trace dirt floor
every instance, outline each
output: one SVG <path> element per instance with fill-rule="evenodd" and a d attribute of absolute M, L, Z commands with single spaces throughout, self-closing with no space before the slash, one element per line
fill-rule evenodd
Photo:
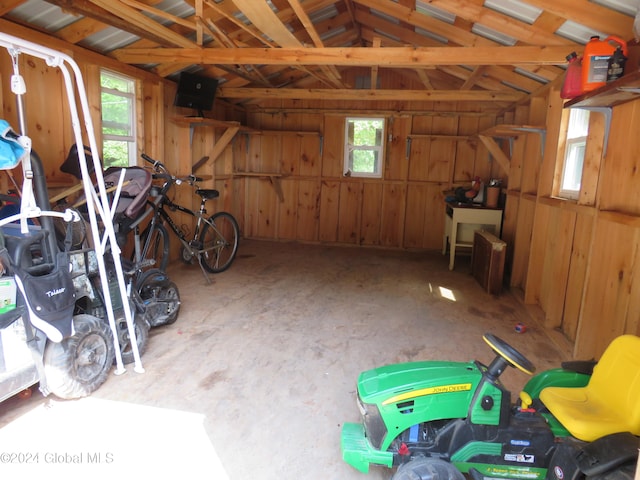
<path fill-rule="evenodd" d="M 340 433 L 342 423 L 360 420 L 355 400 L 355 382 L 360 371 L 389 363 L 433 359 L 491 362 L 493 355 L 481 335 L 491 331 L 525 354 L 540 370 L 556 366 L 569 355 L 553 333 L 542 330 L 509 292 L 498 297 L 487 295 L 469 273 L 469 261 L 461 256 L 453 273 L 447 269 L 448 258 L 439 254 L 249 241 L 242 242 L 236 262 L 227 272 L 212 277 L 214 283 L 207 285 L 198 266 L 171 265 L 169 273 L 180 289 L 182 307 L 177 323 L 153 330 L 143 361 L 145 373 L 135 373 L 131 365 L 124 375 L 112 375 L 92 397 L 72 402 L 44 397 L 36 390 L 28 401 L 15 397 L 0 405 L 0 446 L 7 452 L 37 455 L 37 462 L 15 455 L 10 465 L 0 459 L 0 472 L 4 477 L 12 473 L 28 478 L 64 473 L 66 478 L 184 478 L 189 474 L 220 480 L 389 479 L 391 471 L 374 467 L 368 475 L 358 472 L 341 460 Z M 525 374 L 509 368 L 501 378 L 515 395 L 528 379 Z M 529 327 L 525 333 L 516 333 L 514 326 L 520 321 Z"/>

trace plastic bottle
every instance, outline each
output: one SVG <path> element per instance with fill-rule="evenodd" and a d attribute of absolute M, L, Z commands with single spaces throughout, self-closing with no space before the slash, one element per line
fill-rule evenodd
<path fill-rule="evenodd" d="M 608 63 L 607 82 L 619 79 L 623 75 L 627 58 L 622 51 L 622 47 L 618 46 L 612 56 L 609 58 Z"/>
<path fill-rule="evenodd" d="M 626 41 L 614 36 L 609 36 L 602 42 L 599 36 L 592 36 L 590 41 L 585 46 L 582 64 L 582 89 L 583 93 L 596 89 L 606 84 L 609 58 L 614 54 L 616 47 L 609 42 L 616 42 L 622 49 L 625 56 L 627 55 L 627 48 Z"/>
<path fill-rule="evenodd" d="M 561 90 L 561 98 L 566 99 L 571 99 L 581 94 L 582 92 L 582 59 L 578 57 L 575 51 L 565 57 L 569 63 Z"/>

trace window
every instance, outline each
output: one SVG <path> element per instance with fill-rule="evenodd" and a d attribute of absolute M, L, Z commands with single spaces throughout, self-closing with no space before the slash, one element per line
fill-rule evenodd
<path fill-rule="evenodd" d="M 559 193 L 560 197 L 572 199 L 577 199 L 579 195 L 581 185 L 584 159 L 587 138 L 589 126 L 589 111 L 581 109 L 570 109 L 563 168 Z"/>
<path fill-rule="evenodd" d="M 382 167 L 385 120 L 382 118 L 347 118 L 345 124 L 345 136 L 344 169 L 345 175 L 380 178 L 382 175 Z"/>
<path fill-rule="evenodd" d="M 135 110 L 136 99 L 135 94 L 135 80 L 131 78 L 105 70 L 101 70 L 100 82 L 101 87 L 102 126 L 103 148 L 103 160 L 104 168 L 112 166 L 126 167 L 132 165 L 136 165 L 137 156 L 135 122 L 136 117 Z"/>

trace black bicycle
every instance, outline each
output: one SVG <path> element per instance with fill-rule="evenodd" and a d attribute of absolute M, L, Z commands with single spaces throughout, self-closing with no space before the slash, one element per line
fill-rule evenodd
<path fill-rule="evenodd" d="M 219 273 L 227 270 L 235 259 L 239 242 L 239 229 L 237 221 L 230 213 L 222 211 L 207 217 L 206 202 L 219 197 L 219 190 L 198 188 L 198 183 L 204 179 L 193 175 L 181 178 L 173 176 L 162 163 L 142 153 L 142 159 L 153 165 L 154 179 L 162 180 L 162 185 L 152 187 L 148 202 L 153 206 L 154 214 L 141 236 L 141 245 L 136 246 L 140 252 L 138 258 L 155 260 L 157 266 L 164 271 L 168 265 L 169 255 L 169 235 L 165 223 L 175 233 L 181 244 L 181 258 L 185 263 L 190 264 L 197 260 L 208 282 L 207 273 Z M 168 195 L 172 186 L 186 183 L 195 188 L 195 193 L 201 198 L 200 209 L 195 211 L 175 203 Z M 177 225 L 167 211 L 177 211 L 197 218 L 195 229 L 191 237 L 188 229 Z"/>

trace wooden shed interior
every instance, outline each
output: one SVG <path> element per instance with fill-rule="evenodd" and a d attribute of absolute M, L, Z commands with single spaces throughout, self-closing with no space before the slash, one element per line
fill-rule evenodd
<path fill-rule="evenodd" d="M 579 0 L 274 0 L 97 0 L 67 1 L 13 0 L 0 3 L 0 29 L 5 33 L 69 53 L 81 66 L 96 126 L 101 124 L 101 71 L 105 69 L 134 79 L 136 158 L 143 152 L 164 162 L 175 174 L 197 173 L 213 176 L 206 184 L 221 191 L 217 207 L 234 213 L 246 238 L 405 249 L 441 249 L 445 222 L 443 191 L 470 184 L 474 178 L 501 180 L 504 215 L 501 238 L 507 242 L 506 278 L 525 303 L 539 306 L 545 327 L 559 330 L 574 346 L 574 357 L 598 357 L 613 338 L 623 333 L 640 334 L 640 190 L 638 186 L 640 137 L 633 133 L 640 114 L 638 59 L 630 54 L 625 77 L 568 102 L 560 97 L 568 56 L 573 50 L 581 55 L 591 35 L 633 40 L 635 3 Z M 44 163 L 52 192 L 77 181 L 58 169 L 74 141 L 60 72 L 37 59 L 0 52 L 2 117 L 17 128 L 17 114 L 10 79 L 16 65 L 25 79 L 27 132 Z M 344 169 L 345 120 L 352 117 L 385 119 L 384 152 L 380 178 L 352 175 Z M 591 111 L 580 189 L 576 198 L 563 198 L 560 185 L 571 105 Z M 189 109 L 173 106 L 179 72 L 194 72 L 218 79 L 215 107 L 201 119 Z M 2 192 L 12 188 L 9 177 L 2 174 Z M 188 191 L 181 200 L 193 201 Z"/>

